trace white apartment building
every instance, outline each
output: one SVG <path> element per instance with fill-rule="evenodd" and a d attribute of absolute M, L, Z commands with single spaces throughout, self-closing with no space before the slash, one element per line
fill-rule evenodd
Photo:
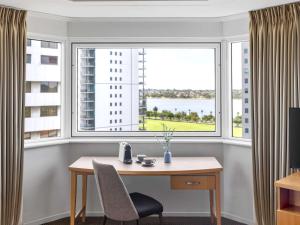
<path fill-rule="evenodd" d="M 249 60 L 249 43 L 247 42 L 242 42 L 242 91 L 243 89 L 242 98 L 242 110 L 243 138 L 251 139 L 251 123 L 250 121 L 251 115 L 250 109 L 251 109 L 250 89 L 249 66 L 250 61 Z"/>
<path fill-rule="evenodd" d="M 78 112 L 80 112 L 78 119 L 79 129 L 83 131 L 139 131 L 139 115 L 142 115 L 143 110 L 140 109 L 145 107 L 145 101 L 138 91 L 143 88 L 144 72 L 144 51 L 136 49 L 86 49 L 79 49 L 78 56 L 79 60 L 78 73 L 80 78 L 78 87 L 80 95 L 80 104 L 78 104 Z"/>
<path fill-rule="evenodd" d="M 49 42 L 29 39 L 27 43 L 27 60 L 26 69 L 25 100 L 25 139 L 36 139 L 60 136 L 60 127 L 61 95 L 60 91 L 61 79 L 61 44 L 59 43 Z"/>

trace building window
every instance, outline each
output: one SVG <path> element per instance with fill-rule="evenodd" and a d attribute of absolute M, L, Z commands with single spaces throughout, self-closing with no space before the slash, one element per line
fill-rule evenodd
<path fill-rule="evenodd" d="M 41 41 L 41 48 L 47 48 L 54 49 L 58 49 L 58 44 L 60 43 L 55 42 L 45 41 Z"/>
<path fill-rule="evenodd" d="M 153 47 L 139 48 L 135 46 L 122 49 L 122 53 L 113 48 L 104 48 L 100 45 L 95 44 L 94 51 L 100 55 L 111 55 L 123 57 L 111 57 L 114 63 L 127 65 L 123 68 L 110 68 L 110 60 L 98 58 L 95 64 L 95 91 L 95 122 L 95 131 L 101 136 L 111 135 L 108 133 L 115 130 L 120 131 L 119 127 L 114 127 L 115 123 L 122 123 L 122 134 L 127 135 L 147 135 L 162 131 L 162 122 L 175 131 L 177 136 L 214 136 L 220 134 L 220 71 L 219 66 L 220 62 L 220 44 L 190 44 L 191 47 L 186 48 L 186 44 L 175 48 L 163 47 L 153 44 Z M 77 56 L 73 60 L 78 66 L 73 71 L 77 80 L 77 83 L 80 87 L 82 78 L 81 71 L 82 71 L 81 60 L 79 52 L 90 47 L 85 44 L 75 44 L 72 49 Z M 74 102 L 78 109 L 73 119 L 75 125 L 73 130 L 74 136 L 87 135 L 78 122 L 81 112 L 79 102 Z M 111 108 L 104 105 L 109 103 L 118 113 L 118 118 L 112 118 L 113 124 L 110 123 L 110 119 L 104 119 L 109 117 Z M 119 76 L 109 79 L 110 75 L 107 68 L 114 72 L 120 72 Z M 74 86 L 72 95 L 80 96 L 81 92 Z M 114 102 L 109 102 L 110 95 L 118 99 Z"/>
<path fill-rule="evenodd" d="M 62 55 L 62 44 L 57 42 L 53 42 L 46 40 L 39 40 L 27 39 L 27 56 L 30 55 L 31 60 L 31 64 L 26 64 L 26 70 L 27 72 L 25 82 L 25 107 L 25 117 L 24 138 L 27 141 L 33 140 L 37 141 L 41 138 L 53 137 L 57 137 L 61 135 L 61 120 L 60 116 L 61 108 L 61 78 L 62 74 L 61 71 L 62 65 L 59 61 Z M 80 73 L 86 75 L 93 71 L 85 68 Z M 86 94 L 85 98 L 81 97 L 80 100 L 83 99 L 87 100 L 92 97 Z M 40 59 L 40 63 L 35 63 L 34 59 Z M 44 93 L 52 93 L 57 93 L 50 96 Z M 44 66 L 46 65 L 51 65 L 51 69 Z M 86 112 L 85 117 L 90 116 Z M 40 135 L 42 131 L 46 135 Z M 29 62 L 29 57 L 27 57 L 27 62 Z M 46 52 L 51 52 L 51 54 L 45 53 Z M 88 79 L 93 80 L 90 76 Z M 88 49 L 85 53 L 89 53 Z"/>
<path fill-rule="evenodd" d="M 25 93 L 31 93 L 31 82 L 30 81 L 26 81 L 25 84 Z"/>
<path fill-rule="evenodd" d="M 26 62 L 27 64 L 31 64 L 31 54 L 26 54 Z"/>
<path fill-rule="evenodd" d="M 29 132 L 25 132 L 24 135 L 24 140 L 30 140 L 31 138 L 31 133 Z"/>
<path fill-rule="evenodd" d="M 41 106 L 40 109 L 40 117 L 45 117 L 56 116 L 58 115 L 57 106 Z"/>
<path fill-rule="evenodd" d="M 31 116 L 31 107 L 25 107 L 25 118 L 30 118 Z"/>
<path fill-rule="evenodd" d="M 58 82 L 41 82 L 41 86 L 40 91 L 42 93 L 57 93 L 58 89 Z"/>
<path fill-rule="evenodd" d="M 46 65 L 58 65 L 58 56 L 57 56 L 41 55 L 41 64 Z"/>
<path fill-rule="evenodd" d="M 40 138 L 43 138 L 56 137 L 58 136 L 58 131 L 56 130 L 47 130 L 45 131 L 41 131 L 40 134 Z"/>
<path fill-rule="evenodd" d="M 251 138 L 250 133 L 245 131 L 250 129 L 250 122 L 249 124 L 250 115 L 249 104 L 250 100 L 249 87 L 250 89 L 249 82 L 249 57 L 248 53 L 249 49 L 249 42 L 236 42 L 231 44 L 231 61 L 232 91 L 232 136 L 238 138 L 247 138 L 247 139 Z"/>

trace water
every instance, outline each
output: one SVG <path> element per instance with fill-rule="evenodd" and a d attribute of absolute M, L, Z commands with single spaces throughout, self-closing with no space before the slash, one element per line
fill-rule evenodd
<path fill-rule="evenodd" d="M 215 99 L 180 99 L 160 98 L 147 98 L 147 110 L 152 112 L 155 105 L 158 109 L 158 111 L 166 110 L 170 111 L 174 113 L 183 111 L 187 113 L 192 112 L 197 112 L 199 116 L 208 115 L 213 114 L 211 115 L 215 115 Z M 242 114 L 242 99 L 234 99 L 233 102 L 233 115 L 236 115 L 237 113 Z"/>

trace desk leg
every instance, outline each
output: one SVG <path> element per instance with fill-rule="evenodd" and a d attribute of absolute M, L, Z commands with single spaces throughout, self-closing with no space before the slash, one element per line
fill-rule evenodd
<path fill-rule="evenodd" d="M 215 224 L 214 223 L 215 218 L 214 205 L 214 190 L 212 189 L 209 190 L 210 196 L 210 207 L 211 221 L 211 225 Z"/>
<path fill-rule="evenodd" d="M 86 216 L 86 209 L 87 193 L 87 175 L 82 175 L 82 210 L 83 208 L 82 215 L 82 222 L 85 222 Z"/>
<path fill-rule="evenodd" d="M 220 184 L 221 186 L 220 181 L 220 175 L 218 172 L 216 175 L 216 213 L 217 221 L 217 225 L 221 225 L 221 189 Z"/>
<path fill-rule="evenodd" d="M 76 204 L 77 186 L 77 174 L 75 172 L 71 171 L 71 184 L 70 201 L 70 225 L 75 225 L 76 215 Z"/>

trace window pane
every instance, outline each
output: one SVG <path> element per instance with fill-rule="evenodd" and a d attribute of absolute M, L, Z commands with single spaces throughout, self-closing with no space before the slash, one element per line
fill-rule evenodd
<path fill-rule="evenodd" d="M 172 49 L 162 48 L 130 48 L 124 49 L 79 48 L 77 52 L 78 96 L 78 131 L 162 131 L 162 123 L 178 131 L 195 131 L 216 132 L 216 67 L 215 63 L 216 53 L 216 48 Z"/>
<path fill-rule="evenodd" d="M 26 63 L 29 64 L 31 63 L 31 54 L 26 54 Z"/>
<path fill-rule="evenodd" d="M 31 116 L 31 108 L 29 107 L 25 107 L 25 118 L 30 118 Z"/>
<path fill-rule="evenodd" d="M 58 64 L 58 58 L 57 56 L 41 55 L 41 64 L 56 65 Z"/>
<path fill-rule="evenodd" d="M 250 96 L 249 89 L 250 91 L 249 64 L 249 42 L 239 42 L 231 44 L 232 64 L 232 132 L 232 136 L 235 137 L 251 138 L 250 129 Z"/>
<path fill-rule="evenodd" d="M 58 47 L 58 43 L 54 42 L 45 41 L 41 41 L 41 48 L 48 48 L 57 49 Z"/>
<path fill-rule="evenodd" d="M 56 130 L 51 130 L 49 131 L 41 131 L 40 134 L 40 138 L 43 138 L 56 137 L 58 136 L 58 131 Z"/>
<path fill-rule="evenodd" d="M 30 81 L 26 81 L 25 84 L 25 93 L 30 93 L 31 91 L 31 82 Z"/>
<path fill-rule="evenodd" d="M 54 136 L 60 136 L 61 132 L 60 133 L 61 126 L 60 122 L 61 100 L 60 92 L 61 82 L 61 43 L 28 39 L 27 44 L 27 55 L 30 55 L 31 63 L 26 64 L 26 72 L 25 93 L 26 91 L 25 100 L 25 138 L 28 140 L 37 140 L 43 137 L 44 138 Z M 47 131 L 56 131 L 56 135 L 50 133 Z M 41 136 L 41 132 L 48 132 L 48 134 Z"/>
<path fill-rule="evenodd" d="M 39 109 L 41 110 L 40 112 L 40 116 L 43 117 L 53 116 L 57 116 L 57 106 L 43 106 Z"/>
<path fill-rule="evenodd" d="M 58 82 L 41 82 L 41 93 L 56 93 L 58 90 Z"/>

